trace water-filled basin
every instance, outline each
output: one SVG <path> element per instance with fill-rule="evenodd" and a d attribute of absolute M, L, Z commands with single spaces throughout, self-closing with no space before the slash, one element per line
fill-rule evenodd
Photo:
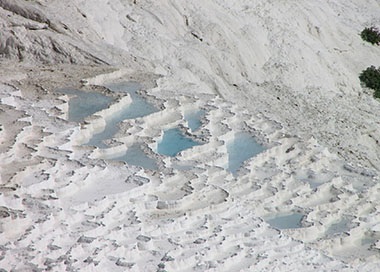
<path fill-rule="evenodd" d="M 106 119 L 106 125 L 104 130 L 94 135 L 89 141 L 86 145 L 96 146 L 99 148 L 106 148 L 107 146 L 103 141 L 107 139 L 111 139 L 115 135 L 119 129 L 119 123 L 125 120 L 129 119 L 133 119 L 146 116 L 152 113 L 157 111 L 157 108 L 151 104 L 147 102 L 145 98 L 138 94 L 138 90 L 140 89 L 140 85 L 138 83 L 130 82 L 129 83 L 111 84 L 106 86 L 111 90 L 115 92 L 123 93 L 127 93 L 131 96 L 132 102 L 126 107 L 116 113 L 110 117 Z"/>
<path fill-rule="evenodd" d="M 279 215 L 275 217 L 264 220 L 273 227 L 277 229 L 287 229 L 302 228 L 302 224 L 301 222 L 304 216 L 304 214 L 300 213 L 291 213 L 293 214 L 285 215 Z"/>
<path fill-rule="evenodd" d="M 247 160 L 252 157 L 258 154 L 264 150 L 264 147 L 257 143 L 255 139 L 252 136 L 252 135 L 246 132 L 241 132 L 236 134 L 234 138 L 231 142 L 227 144 L 228 160 L 228 166 L 227 168 L 231 173 L 236 174 L 238 170 L 243 164 Z"/>
<path fill-rule="evenodd" d="M 69 107 L 68 110 L 68 120 L 71 121 L 78 122 L 83 121 L 87 117 L 97 112 L 109 107 L 113 100 L 113 98 L 99 93 L 91 92 L 87 92 L 71 89 L 61 89 L 57 92 L 72 96 L 68 103 Z"/>
<path fill-rule="evenodd" d="M 180 129 L 176 128 L 173 128 L 165 131 L 163 136 L 162 141 L 159 142 L 157 146 L 157 152 L 160 154 L 168 156 L 175 156 L 180 152 L 184 150 L 200 144 L 192 139 L 186 136 L 182 133 Z"/>
<path fill-rule="evenodd" d="M 199 110 L 197 111 L 193 111 L 185 113 L 184 118 L 187 122 L 188 126 L 191 130 L 193 132 L 197 130 L 201 127 L 202 123 L 201 120 L 204 115 L 205 115 L 205 111 L 203 110 Z"/>
<path fill-rule="evenodd" d="M 141 148 L 138 144 L 131 145 L 133 146 L 128 147 L 127 152 L 122 156 L 115 158 L 111 159 L 117 161 L 123 161 L 131 165 L 139 166 L 146 169 L 154 170 L 158 170 L 158 168 L 155 160 L 151 158 L 146 154 L 145 154 Z"/>

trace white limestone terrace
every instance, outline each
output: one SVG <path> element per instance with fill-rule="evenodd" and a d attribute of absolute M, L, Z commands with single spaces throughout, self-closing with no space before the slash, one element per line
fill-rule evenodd
<path fill-rule="evenodd" d="M 48 114 L 50 107 L 58 103 L 57 98 L 32 106 L 30 101 L 21 98 L 19 91 L 7 92 L 1 103 L 14 107 L 12 113 L 25 108 L 27 116 L 33 108 L 29 124 L 23 127 L 16 142 L 2 156 L 3 163 L 16 156 L 26 164 L 9 178 L 12 184 L 21 184 L 19 188 L 2 187 L 3 199 L 2 240 L 6 241 L 0 266 L 6 269 L 26 270 L 30 269 L 109 270 L 122 271 L 126 268 L 137 271 L 152 271 L 162 269 L 178 271 L 211 270 L 269 269 L 268 264 L 271 268 L 292 270 L 301 266 L 312 270 L 323 269 L 350 270 L 351 266 L 338 259 L 330 259 L 328 255 L 333 256 L 333 252 L 325 252 L 328 246 L 310 248 L 303 243 L 292 238 L 305 232 L 285 234 L 273 229 L 258 216 L 297 209 L 302 210 L 306 206 L 284 203 L 289 192 L 284 197 L 273 188 L 268 190 L 268 185 L 284 175 L 278 165 L 264 166 L 269 161 L 275 161 L 278 154 L 285 153 L 290 144 L 281 144 L 281 151 L 271 156 L 265 152 L 251 160 L 249 170 L 236 178 L 223 168 L 227 156 L 224 142 L 230 138 L 232 129 L 247 128 L 246 123 L 254 122 L 255 128 L 262 133 L 262 139 L 267 139 L 269 150 L 274 149 L 272 142 L 283 134 L 269 126 L 269 121 L 242 113 L 238 107 L 207 95 L 205 100 L 194 99 L 209 106 L 210 116 L 202 129 L 209 130 L 204 139 L 209 143 L 181 152 L 176 158 L 162 158 L 161 171 L 146 170 L 116 162 L 99 160 L 95 155 L 91 149 L 78 145 L 74 139 L 82 132 L 93 127 L 92 122 L 98 123 L 99 118 L 89 117 L 83 126 L 60 119 L 60 129 L 43 126 L 44 134 L 55 133 L 42 137 L 37 131 L 36 117 L 44 114 L 54 122 L 55 117 Z M 153 140 L 157 131 L 149 126 L 141 119 L 129 128 L 142 131 L 132 134 L 135 139 L 142 135 Z M 164 109 L 159 117 L 155 114 L 142 118 L 155 124 L 156 130 L 161 121 L 163 127 L 179 123 L 178 118 L 169 118 Z M 181 108 L 198 106 L 190 98 L 179 98 L 177 108 L 169 112 L 171 116 L 181 116 Z M 192 166 L 186 170 L 180 170 L 171 165 L 184 163 Z M 319 231 L 321 238 L 330 223 L 323 224 L 316 221 L 320 226 Z M 99 113 L 111 112 L 117 109 L 117 103 Z M 261 206 L 263 200 L 275 202 L 274 205 Z M 265 176 L 276 171 L 281 173 L 270 179 Z M 363 248 L 362 252 L 371 257 L 375 253 Z M 328 213 L 317 220 L 328 219 L 334 211 Z M 308 204 L 306 208 L 310 213 L 316 205 Z M 304 188 L 305 194 L 313 194 L 311 188 Z M 298 186 L 307 187 L 300 179 Z M 326 186 L 335 184 L 327 179 Z M 176 99 L 172 99 L 167 105 L 172 105 Z M 124 104 L 125 99 L 121 98 L 119 104 Z M 118 142 L 122 142 L 122 138 L 116 137 Z M 322 198 L 321 203 L 330 201 Z M 360 231 L 357 240 L 362 238 Z M 300 141 L 293 139 L 292 144 Z M 262 197 L 251 197 L 256 194 Z"/>
<path fill-rule="evenodd" d="M 380 268 L 378 153 L 379 102 L 372 98 L 370 91 L 361 89 L 357 75 L 365 66 L 380 64 L 379 48 L 364 43 L 358 34 L 364 26 L 379 25 L 377 1 L 316 1 L 307 3 L 296 1 L 184 1 L 71 1 L 0 1 L 1 24 L 0 125 L 0 218 L 0 268 L 11 271 L 218 271 L 374 271 Z M 98 86 L 129 80 L 139 82 L 149 98 L 157 101 L 158 111 L 147 116 L 124 121 L 105 149 L 82 145 L 105 126 L 106 119 L 131 103 L 130 96 L 117 95 L 116 102 L 80 123 L 67 121 L 68 97 L 55 93 L 56 89 L 70 87 L 113 94 Z M 226 170 L 228 159 L 227 144 L 240 130 L 253 134 L 266 149 L 250 160 L 235 175 Z M 202 143 L 171 157 L 156 154 L 158 144 L 165 130 L 177 127 Z M 147 169 L 112 160 L 135 144 L 143 144 L 143 151 L 156 160 L 158 169 Z M 303 215 L 300 222 L 291 223 L 295 228 L 277 230 L 266 223 L 295 214 Z M 200 109 L 205 112 L 200 129 L 192 132 L 184 117 L 187 112 Z M 88 87 L 79 86 L 79 78 Z"/>

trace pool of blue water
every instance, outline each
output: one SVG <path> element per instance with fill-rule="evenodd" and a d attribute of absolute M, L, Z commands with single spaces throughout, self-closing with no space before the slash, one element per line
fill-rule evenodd
<path fill-rule="evenodd" d="M 304 180 L 310 184 L 310 188 L 313 189 L 314 189 L 320 186 L 322 183 L 317 182 L 310 179 L 306 179 L 308 180 Z"/>
<path fill-rule="evenodd" d="M 365 247 L 370 248 L 370 246 L 376 244 L 379 239 L 379 237 L 373 237 L 366 235 L 361 239 L 361 242 L 360 240 L 362 246 L 367 246 Z"/>
<path fill-rule="evenodd" d="M 326 231 L 326 235 L 332 235 L 349 231 L 350 228 L 349 225 L 351 221 L 345 217 L 338 222 L 334 224 L 331 225 Z"/>
<path fill-rule="evenodd" d="M 247 132 L 241 132 L 236 134 L 233 141 L 227 144 L 228 160 L 228 169 L 231 173 L 236 174 L 238 170 L 243 164 L 247 160 L 252 157 L 260 153 L 264 150 L 264 147 L 257 143 L 255 139 Z"/>
<path fill-rule="evenodd" d="M 197 130 L 201 127 L 202 123 L 201 122 L 202 117 L 205 115 L 205 111 L 204 110 L 200 110 L 198 111 L 194 111 L 186 113 L 185 112 L 184 119 L 187 121 L 188 125 L 188 126 L 193 132 Z"/>
<path fill-rule="evenodd" d="M 185 136 L 178 128 L 174 128 L 165 131 L 161 142 L 158 143 L 157 150 L 158 153 L 163 155 L 170 156 L 175 156 L 180 152 L 184 150 L 200 144 L 190 138 Z"/>
<path fill-rule="evenodd" d="M 108 85 L 106 87 L 115 92 L 124 93 L 128 93 L 131 97 L 132 101 L 131 104 L 115 114 L 106 120 L 106 124 L 105 129 L 101 132 L 94 135 L 89 141 L 86 145 L 96 146 L 99 148 L 105 148 L 108 146 L 102 141 L 112 138 L 113 135 L 115 135 L 119 128 L 118 124 L 124 120 L 137 118 L 146 116 L 159 110 L 151 104 L 147 102 L 145 98 L 138 94 L 138 90 L 140 89 L 140 84 L 132 82 L 125 83 Z"/>
<path fill-rule="evenodd" d="M 287 215 L 277 216 L 273 218 L 267 219 L 266 222 L 276 229 L 287 229 L 302 228 L 302 224 L 301 222 L 304 216 L 304 214 L 298 213 L 292 213 L 294 214 Z"/>
<path fill-rule="evenodd" d="M 158 167 L 156 161 L 148 156 L 148 155 L 144 153 L 140 146 L 137 144 L 135 144 L 130 147 L 128 147 L 127 152 L 122 156 L 115 158 L 111 159 L 117 161 L 123 161 L 130 165 L 133 165 L 152 170 L 158 170 Z"/>
<path fill-rule="evenodd" d="M 159 110 L 156 107 L 148 102 L 145 98 L 137 92 L 141 89 L 141 85 L 135 82 L 125 82 L 127 83 L 111 84 L 105 86 L 114 92 L 123 93 L 127 93 L 131 96 L 132 102 L 121 114 L 120 119 L 124 120 L 125 119 L 133 119 L 146 116 Z"/>
<path fill-rule="evenodd" d="M 108 107 L 113 102 L 113 98 L 99 93 L 90 92 L 86 92 L 72 89 L 61 89 L 57 92 L 73 96 L 68 103 L 69 107 L 68 112 L 68 120 L 71 121 L 78 122 L 83 121 L 87 117 L 95 113 Z"/>

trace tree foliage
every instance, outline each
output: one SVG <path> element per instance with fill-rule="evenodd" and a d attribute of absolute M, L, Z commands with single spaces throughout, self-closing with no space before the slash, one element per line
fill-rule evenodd
<path fill-rule="evenodd" d="M 368 28 L 366 28 L 361 32 L 361 36 L 363 40 L 371 43 L 372 44 L 377 44 L 377 46 L 380 42 L 380 33 L 376 28 L 372 27 Z"/>
<path fill-rule="evenodd" d="M 362 71 L 359 77 L 360 81 L 367 87 L 372 89 L 375 91 L 374 95 L 376 98 L 380 98 L 380 68 L 376 68 L 375 66 L 371 66 L 366 69 Z"/>

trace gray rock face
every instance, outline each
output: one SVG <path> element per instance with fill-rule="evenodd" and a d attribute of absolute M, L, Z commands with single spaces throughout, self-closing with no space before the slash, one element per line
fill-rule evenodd
<path fill-rule="evenodd" d="M 69 30 L 65 24 L 57 21 L 53 18 L 48 18 L 45 12 L 40 10 L 35 4 L 22 1 L 15 1 L 1 0 L 0 3 L 0 57 L 31 63 L 40 63 L 44 64 L 61 63 L 86 64 L 104 64 L 104 62 L 82 48 L 80 44 L 71 37 L 66 35 Z"/>

